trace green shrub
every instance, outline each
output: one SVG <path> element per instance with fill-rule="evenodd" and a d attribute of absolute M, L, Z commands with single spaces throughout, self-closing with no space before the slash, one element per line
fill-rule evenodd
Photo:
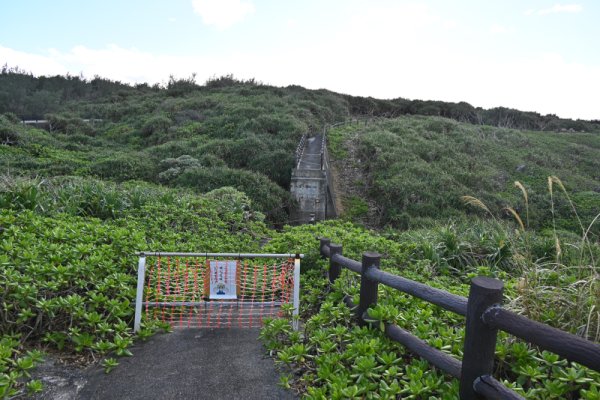
<path fill-rule="evenodd" d="M 290 185 L 291 177 L 291 172 L 295 165 L 295 158 L 292 152 L 282 149 L 273 149 L 256 155 L 248 161 L 248 169 L 264 174 L 280 186 L 287 189 Z"/>
<path fill-rule="evenodd" d="M 140 131 L 143 138 L 148 138 L 152 136 L 155 136 L 156 141 L 160 135 L 164 135 L 172 124 L 172 120 L 165 115 L 159 114 L 161 115 L 155 115 L 149 118 L 143 125 Z"/>
<path fill-rule="evenodd" d="M 189 140 L 179 140 L 175 141 L 171 141 L 161 144 L 149 147 L 143 150 L 149 157 L 160 160 L 167 158 L 176 158 L 182 155 L 188 154 L 196 157 L 196 155 L 198 144 Z"/>
<path fill-rule="evenodd" d="M 204 195 L 205 198 L 212 201 L 216 204 L 222 219 L 234 222 L 236 222 L 231 229 L 238 229 L 244 225 L 239 223 L 244 221 L 255 220 L 260 221 L 264 220 L 264 215 L 253 208 L 251 199 L 244 193 L 232 187 L 223 187 L 210 191 Z M 236 221 L 236 216 L 241 219 Z"/>
<path fill-rule="evenodd" d="M 90 165 L 90 173 L 100 178 L 112 180 L 119 182 L 130 180 L 134 180 L 157 181 L 157 165 L 143 153 L 135 153 L 131 152 L 126 154 L 113 154 L 108 158 L 96 161 Z"/>
<path fill-rule="evenodd" d="M 202 155 L 207 154 L 211 154 L 225 161 L 229 165 L 239 164 L 240 163 L 234 159 L 238 156 L 235 151 L 234 147 L 235 145 L 235 141 L 230 139 L 213 139 L 202 144 L 197 150 L 197 154 Z"/>
<path fill-rule="evenodd" d="M 287 210 L 291 203 L 290 194 L 263 175 L 256 173 L 246 171 L 227 168 L 196 168 L 194 169 L 189 169 L 180 174 L 174 181 L 175 185 L 191 188 L 204 193 L 226 186 L 231 186 L 242 192 L 246 193 L 259 210 L 265 213 L 270 220 L 277 223 L 285 222 Z"/>
<path fill-rule="evenodd" d="M 5 334 L 0 334 L 0 398 L 4 399 L 17 397 L 20 387 L 24 378 L 28 377 L 30 372 L 42 359 L 42 354 L 39 350 L 23 351 L 22 347 L 17 335 Z M 39 389 L 39 380 L 31 386 Z"/>
<path fill-rule="evenodd" d="M 225 160 L 231 168 L 248 168 L 255 158 L 259 157 L 269 152 L 268 144 L 259 137 L 253 134 L 249 134 L 238 140 L 233 141 L 229 147 L 228 151 L 230 155 Z"/>
<path fill-rule="evenodd" d="M 17 124 L 21 122 L 21 120 L 15 113 L 11 112 L 6 112 L 1 115 L 2 119 L 3 118 L 7 121 L 14 124 Z"/>
<path fill-rule="evenodd" d="M 195 158 L 188 155 L 183 155 L 177 158 L 168 158 L 160 161 L 160 165 L 161 171 L 158 176 L 162 182 L 168 182 L 172 181 L 176 178 L 182 173 L 188 169 L 197 168 L 201 167 L 200 162 Z"/>
<path fill-rule="evenodd" d="M 222 167 L 226 167 L 227 166 L 225 162 L 220 158 L 215 155 L 211 154 L 204 154 L 198 160 L 200 164 L 201 165 L 208 168 Z"/>
<path fill-rule="evenodd" d="M 93 136 L 97 133 L 94 127 L 80 118 L 66 115 L 52 114 L 47 114 L 45 117 L 49 124 L 51 132 L 57 132 L 69 135 L 76 134 L 81 134 Z"/>
<path fill-rule="evenodd" d="M 368 203 L 359 197 L 354 196 L 346 199 L 344 206 L 345 210 L 345 216 L 352 220 L 357 219 L 364 218 L 367 214 L 369 210 Z"/>
<path fill-rule="evenodd" d="M 11 146 L 18 145 L 20 141 L 20 134 L 15 130 L 10 127 L 6 126 L 0 126 L 0 145 L 7 145 Z"/>
<path fill-rule="evenodd" d="M 181 124 L 192 121 L 197 122 L 202 122 L 205 118 L 201 112 L 196 110 L 190 109 L 186 109 L 181 111 L 180 111 L 175 114 L 174 119 L 177 124 Z"/>
<path fill-rule="evenodd" d="M 243 130 L 248 130 L 253 132 L 270 134 L 271 135 L 283 135 L 288 136 L 305 133 L 307 129 L 307 126 L 293 117 L 284 115 L 268 115 L 263 114 L 256 118 L 248 120 L 242 127 Z"/>
<path fill-rule="evenodd" d="M 187 78 L 175 79 L 173 75 L 169 76 L 169 81 L 167 85 L 167 94 L 170 96 L 178 97 L 189 93 L 199 88 L 195 81 L 195 73 Z"/>

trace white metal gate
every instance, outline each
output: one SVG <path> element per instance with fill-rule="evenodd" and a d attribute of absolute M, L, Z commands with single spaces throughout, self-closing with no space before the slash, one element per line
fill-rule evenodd
<path fill-rule="evenodd" d="M 293 304 L 293 326 L 297 330 L 297 316 L 299 311 L 300 265 L 301 254 L 202 253 L 164 252 L 138 252 L 139 260 L 135 309 L 134 332 L 139 331 L 143 315 L 147 319 L 158 319 L 168 323 L 174 327 L 196 327 L 201 328 L 260 327 L 264 318 L 274 318 L 282 316 L 282 304 Z"/>

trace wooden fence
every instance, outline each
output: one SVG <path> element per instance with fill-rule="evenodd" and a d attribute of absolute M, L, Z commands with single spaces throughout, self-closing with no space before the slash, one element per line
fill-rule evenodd
<path fill-rule="evenodd" d="M 411 351 L 460 381 L 460 399 L 522 399 L 524 398 L 506 387 L 492 376 L 494 362 L 497 332 L 501 330 L 558 355 L 570 361 L 576 362 L 600 372 L 600 345 L 541 323 L 529 319 L 502 308 L 503 283 L 499 280 L 486 277 L 477 277 L 472 279 L 468 298 L 460 296 L 380 270 L 379 266 L 381 257 L 378 253 L 367 252 L 363 254 L 362 263 L 342 256 L 342 245 L 331 243 L 330 239 L 322 238 L 319 243 L 321 256 L 330 259 L 329 280 L 333 283 L 340 275 L 342 267 L 361 275 L 359 305 L 354 304 L 348 295 L 343 300 L 350 308 L 355 309 L 357 320 L 363 324 L 368 324 L 364 316 L 368 309 L 377 303 L 378 287 L 380 283 L 466 317 L 465 337 L 462 361 L 430 346 L 425 342 L 409 332 L 394 324 L 385 324 L 385 332 L 387 336 L 405 346 Z"/>

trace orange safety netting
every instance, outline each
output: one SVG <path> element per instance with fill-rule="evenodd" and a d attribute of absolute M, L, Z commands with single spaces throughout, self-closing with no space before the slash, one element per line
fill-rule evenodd
<path fill-rule="evenodd" d="M 159 320 L 168 323 L 174 327 L 222 328 L 237 327 L 261 327 L 264 318 L 281 317 L 281 306 L 292 302 L 294 271 L 294 259 L 263 262 L 252 260 L 221 261 L 204 259 L 193 257 L 158 257 L 147 263 L 143 307 L 146 320 Z M 235 294 L 230 293 L 231 298 L 214 298 L 213 288 L 219 279 L 235 288 Z"/>

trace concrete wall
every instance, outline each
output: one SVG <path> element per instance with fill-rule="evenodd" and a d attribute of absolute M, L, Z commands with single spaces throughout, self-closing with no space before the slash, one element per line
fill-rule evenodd
<path fill-rule="evenodd" d="M 290 188 L 292 196 L 297 202 L 297 206 L 292 214 L 292 221 L 297 224 L 308 223 L 325 219 L 327 211 L 327 177 L 325 171 L 321 170 L 293 169 Z"/>
<path fill-rule="evenodd" d="M 324 169 L 326 173 L 327 184 L 326 199 L 327 203 L 326 208 L 326 218 L 337 218 L 336 200 L 331 167 L 328 151 L 325 145 L 324 152 Z"/>

